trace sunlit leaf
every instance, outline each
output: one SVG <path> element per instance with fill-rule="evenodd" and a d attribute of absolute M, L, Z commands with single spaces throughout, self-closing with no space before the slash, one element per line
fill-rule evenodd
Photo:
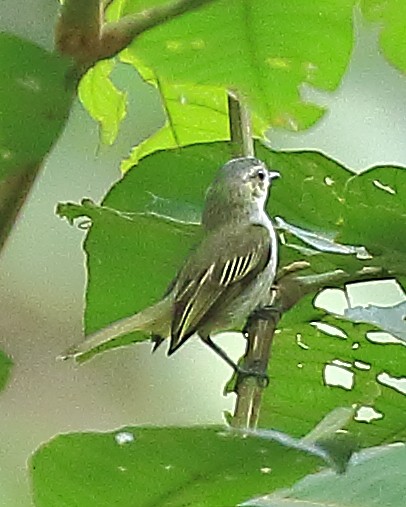
<path fill-rule="evenodd" d="M 110 79 L 110 75 L 115 65 L 114 60 L 104 60 L 99 62 L 87 72 L 81 80 L 78 92 L 80 100 L 82 101 L 92 117 L 100 124 L 101 140 L 104 144 L 113 144 L 118 134 L 119 127 L 126 114 L 126 109 L 127 95 L 118 89 Z"/>
<path fill-rule="evenodd" d="M 302 100 L 299 87 L 304 83 L 327 90 L 333 90 L 338 86 L 348 62 L 353 42 L 353 14 L 354 0 L 331 0 L 305 3 L 295 0 L 287 5 L 253 0 L 248 3 L 242 0 L 220 0 L 176 18 L 142 34 L 119 57 L 135 66 L 144 78 L 159 88 L 167 114 L 167 124 L 161 132 L 134 150 L 129 163 L 124 163 L 124 168 L 138 161 L 140 157 L 157 149 L 198 142 L 223 140 L 227 138 L 227 120 L 223 113 L 225 106 L 225 93 L 227 89 L 237 89 L 246 97 L 256 118 L 257 133 L 262 133 L 265 127 L 270 125 L 295 130 L 309 127 L 324 113 L 321 107 Z M 142 12 L 146 9 L 168 3 L 160 0 L 115 0 L 106 12 L 108 21 L 116 21 L 124 16 Z"/>

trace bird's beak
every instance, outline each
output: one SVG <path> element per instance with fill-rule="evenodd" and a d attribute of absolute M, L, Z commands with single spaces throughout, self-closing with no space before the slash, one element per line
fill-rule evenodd
<path fill-rule="evenodd" d="M 268 171 L 269 180 L 272 181 L 274 179 L 280 178 L 281 176 L 281 174 L 279 172 L 275 171 Z"/>

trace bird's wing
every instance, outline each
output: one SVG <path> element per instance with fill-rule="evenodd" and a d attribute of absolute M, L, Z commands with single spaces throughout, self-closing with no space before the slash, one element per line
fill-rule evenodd
<path fill-rule="evenodd" d="M 269 231 L 261 225 L 249 225 L 234 231 L 222 231 L 218 233 L 224 235 L 220 238 L 210 235 L 196 250 L 180 273 L 174 288 L 175 294 L 174 307 L 171 330 L 171 342 L 169 350 L 170 355 L 180 346 L 209 319 L 223 308 L 227 307 L 228 303 L 238 296 L 247 285 L 265 268 L 270 258 L 272 245 Z"/>

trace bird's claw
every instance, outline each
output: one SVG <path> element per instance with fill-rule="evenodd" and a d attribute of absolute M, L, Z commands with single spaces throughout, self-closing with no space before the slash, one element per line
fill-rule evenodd
<path fill-rule="evenodd" d="M 256 378 L 258 387 L 262 388 L 266 388 L 269 384 L 269 377 L 266 372 L 261 372 L 253 368 L 251 369 L 246 369 L 240 367 L 236 370 L 237 376 L 237 381 L 238 383 L 242 382 L 245 378 L 251 377 Z"/>

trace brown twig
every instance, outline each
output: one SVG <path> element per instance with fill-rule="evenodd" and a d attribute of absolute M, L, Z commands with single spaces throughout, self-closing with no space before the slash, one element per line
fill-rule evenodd
<path fill-rule="evenodd" d="M 41 164 L 26 167 L 15 174 L 11 174 L 0 181 L 0 251 L 1 251 L 24 203 L 30 191 L 39 171 Z"/>
<path fill-rule="evenodd" d="M 101 0 L 65 0 L 60 12 L 55 34 L 56 47 L 60 53 L 69 56 L 74 59 L 79 69 L 83 73 L 98 61 L 114 56 L 124 49 L 141 34 L 188 12 L 193 11 L 211 3 L 216 0 L 185 0 L 169 1 L 165 4 L 145 9 L 136 13 L 127 15 L 114 22 L 104 22 L 104 11 L 110 2 Z"/>

